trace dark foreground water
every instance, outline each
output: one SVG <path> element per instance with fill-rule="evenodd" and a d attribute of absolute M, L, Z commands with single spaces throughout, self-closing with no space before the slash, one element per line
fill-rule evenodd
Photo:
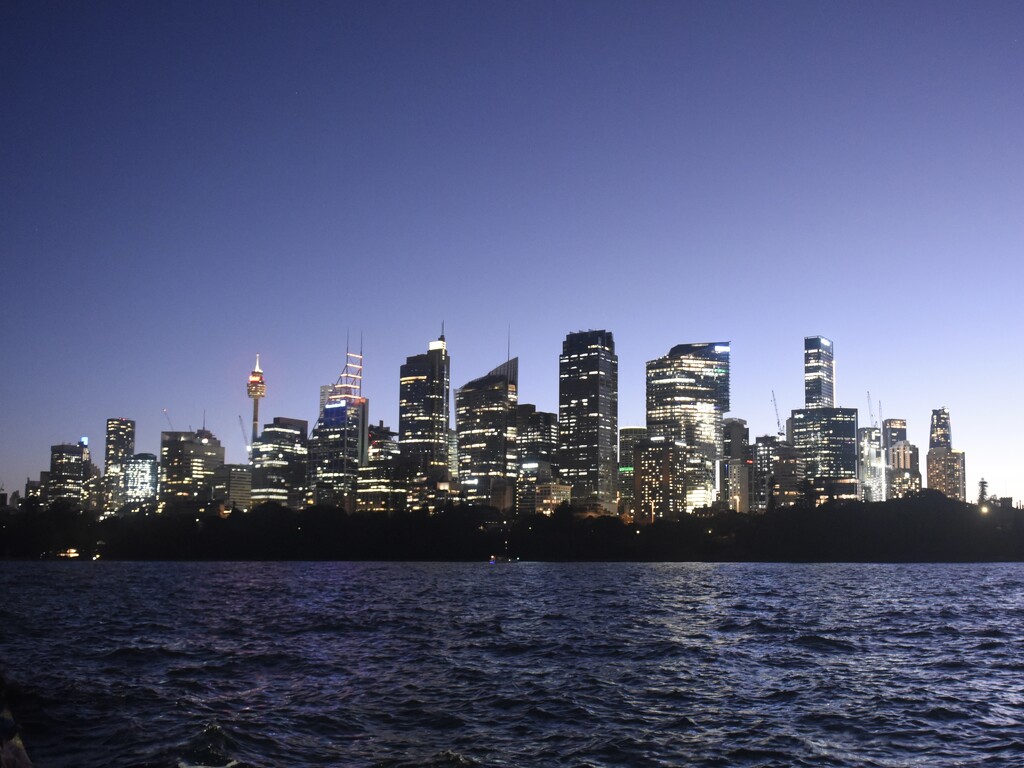
<path fill-rule="evenodd" d="M 910 766 L 1024 765 L 1024 565 L 541 564 L 0 563 L 0 662 L 22 690 L 17 709 L 27 747 L 37 766 L 400 766 L 705 765 Z"/>

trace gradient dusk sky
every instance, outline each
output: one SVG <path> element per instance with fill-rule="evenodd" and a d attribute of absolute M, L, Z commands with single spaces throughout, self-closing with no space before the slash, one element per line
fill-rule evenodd
<path fill-rule="evenodd" d="M 1021 292 L 1024 249 L 1024 4 L 1017 2 L 98 2 L 14 2 L 0 6 L 0 143 L 3 164 L 0 236 L 3 264 L 0 480 L 10 493 L 48 467 L 50 445 L 89 437 L 101 464 L 105 419 L 118 415 L 138 421 L 137 451 L 158 452 L 161 429 L 207 426 L 225 443 L 229 462 L 246 457 L 238 416 L 252 418 L 244 384 L 258 351 L 268 380 L 260 421 L 282 416 L 315 420 L 320 385 L 334 382 L 344 362 L 347 332 L 364 349 L 371 418 L 397 428 L 398 367 L 446 328 L 454 388 L 504 362 L 507 334 L 520 361 L 520 401 L 557 411 L 557 357 L 567 331 L 611 329 L 619 357 L 619 426 L 644 424 L 644 364 L 682 342 L 732 341 L 732 416 L 747 419 L 752 436 L 776 433 L 772 390 L 784 417 L 802 405 L 802 338 L 821 333 L 836 342 L 837 404 L 859 408 L 866 426 L 868 391 L 884 417 L 905 417 L 924 464 L 931 408 L 950 408 L 954 446 L 966 452 L 969 498 L 984 475 L 992 493 L 1024 498 Z"/>

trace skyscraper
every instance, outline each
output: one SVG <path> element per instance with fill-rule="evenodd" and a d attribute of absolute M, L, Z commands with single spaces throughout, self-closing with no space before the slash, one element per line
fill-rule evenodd
<path fill-rule="evenodd" d="M 676 519 L 687 511 L 687 464 L 693 461 L 696 455 L 680 440 L 672 440 L 662 436 L 637 441 L 634 451 L 634 505 L 633 518 L 636 523 L 649 524 L 661 519 Z"/>
<path fill-rule="evenodd" d="M 158 487 L 158 460 L 155 455 L 146 453 L 134 454 L 125 464 L 125 473 L 124 493 L 125 503 L 134 507 L 155 502 L 157 497 Z"/>
<path fill-rule="evenodd" d="M 619 449 L 618 453 L 619 461 L 619 513 L 634 513 L 635 483 L 635 471 L 636 449 L 639 443 L 647 438 L 647 427 L 634 427 L 622 427 L 619 432 Z"/>
<path fill-rule="evenodd" d="M 831 408 L 835 406 L 834 387 L 835 378 L 834 367 L 834 352 L 832 342 L 827 338 L 820 336 L 812 336 L 804 338 L 804 364 L 805 408 L 816 408 L 820 407 Z"/>
<path fill-rule="evenodd" d="M 810 483 L 818 505 L 831 500 L 856 500 L 860 499 L 857 436 L 858 412 L 854 408 L 814 407 L 797 410 L 792 412 L 794 444 L 804 462 L 805 477 Z"/>
<path fill-rule="evenodd" d="M 470 503 L 490 505 L 504 511 L 511 510 L 514 504 L 514 492 L 518 469 L 517 438 L 518 358 L 513 358 L 482 377 L 470 381 L 456 392 L 456 426 L 458 441 L 459 482 L 466 499 Z"/>
<path fill-rule="evenodd" d="M 753 462 L 751 476 L 751 510 L 757 512 L 764 512 L 775 508 L 795 505 L 803 498 L 804 468 L 803 462 L 798 451 L 791 443 L 783 441 L 774 435 L 756 437 L 752 453 Z"/>
<path fill-rule="evenodd" d="M 252 434 L 251 442 L 255 442 L 258 434 L 258 420 L 259 400 L 265 396 L 266 392 L 265 380 L 259 362 L 259 354 L 257 354 L 255 367 L 249 376 L 247 383 L 247 394 L 253 401 Z"/>
<path fill-rule="evenodd" d="M 212 499 L 212 479 L 214 470 L 224 464 L 225 451 L 217 438 L 209 431 L 201 429 L 194 432 L 161 432 L 161 445 L 159 497 L 161 511 L 171 504 L 181 502 L 204 501 Z"/>
<path fill-rule="evenodd" d="M 135 454 L 135 421 L 124 418 L 109 418 L 106 423 L 106 435 L 104 465 L 104 510 L 108 513 L 113 513 L 125 503 L 124 473 L 127 462 Z"/>
<path fill-rule="evenodd" d="M 371 512 L 394 513 L 404 511 L 407 507 L 407 485 L 411 473 L 404 468 L 396 433 L 382 423 L 370 426 L 368 432 L 367 463 L 360 468 L 357 483 L 357 509 L 361 512 Z"/>
<path fill-rule="evenodd" d="M 919 463 L 919 454 L 918 447 L 906 440 L 902 440 L 891 445 L 887 452 L 887 499 L 902 498 L 917 494 L 922 488 Z"/>
<path fill-rule="evenodd" d="M 926 460 L 928 488 L 940 491 L 951 499 L 966 501 L 965 457 L 963 452 L 952 449 L 951 427 L 948 409 L 943 407 L 932 411 L 930 432 L 929 449 Z"/>
<path fill-rule="evenodd" d="M 885 500 L 885 459 L 882 447 L 882 430 L 877 427 L 866 427 L 858 429 L 859 463 L 859 476 L 861 487 L 862 499 L 866 502 L 879 502 Z"/>
<path fill-rule="evenodd" d="M 264 426 L 262 434 L 252 444 L 251 460 L 252 466 L 250 499 L 253 505 L 269 502 L 275 502 L 296 510 L 305 504 L 307 495 L 308 459 L 308 421 L 276 416 L 271 423 Z"/>
<path fill-rule="evenodd" d="M 717 463 L 723 454 L 723 419 L 730 406 L 730 342 L 678 344 L 664 357 L 649 361 L 646 366 L 647 429 L 649 438 L 662 437 L 669 441 L 683 443 L 691 455 L 685 463 L 687 474 L 686 482 L 687 512 L 710 505 L 715 501 L 716 489 Z"/>
<path fill-rule="evenodd" d="M 409 495 L 414 506 L 433 508 L 442 496 L 446 496 L 450 475 L 449 469 L 450 391 L 450 358 L 443 332 L 438 339 L 429 343 L 427 352 L 408 357 L 400 369 L 399 418 L 399 447 L 402 459 L 401 465 L 409 474 Z M 397 471 L 398 463 L 388 471 Z"/>
<path fill-rule="evenodd" d="M 323 409 L 309 439 L 309 486 L 315 503 L 333 505 L 351 513 L 356 509 L 356 485 L 359 469 L 367 460 L 369 415 L 367 399 L 361 395 L 363 355 L 347 351 L 345 365 L 337 381 L 328 392 Z"/>
<path fill-rule="evenodd" d="M 599 506 L 604 512 L 615 512 L 617 494 L 618 386 L 618 362 L 612 332 L 604 330 L 589 330 L 566 334 L 559 360 L 559 440 L 558 463 L 562 482 L 572 486 L 572 501 Z"/>
<path fill-rule="evenodd" d="M 77 444 L 63 444 L 51 446 L 50 466 L 46 491 L 46 495 L 49 502 L 63 501 L 81 505 L 86 500 L 85 484 L 90 475 L 90 455 L 87 438 L 83 437 Z"/>
<path fill-rule="evenodd" d="M 749 442 L 749 430 L 745 420 L 736 418 L 725 418 L 723 422 L 723 456 L 720 466 L 720 488 L 721 498 L 727 501 L 730 510 L 743 513 L 748 512 L 750 507 L 750 487 L 752 464 Z"/>

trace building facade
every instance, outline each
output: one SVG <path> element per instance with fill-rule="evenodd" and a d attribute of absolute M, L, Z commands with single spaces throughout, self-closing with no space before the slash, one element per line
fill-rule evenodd
<path fill-rule="evenodd" d="M 728 342 L 678 344 L 664 357 L 646 363 L 646 404 L 648 437 L 683 443 L 689 452 L 686 468 L 687 511 L 712 506 L 717 496 L 718 463 L 724 452 L 723 418 L 730 407 L 730 346 Z"/>
<path fill-rule="evenodd" d="M 161 432 L 159 499 L 161 511 L 176 503 L 212 500 L 212 481 L 214 470 L 224 464 L 225 449 L 211 432 L 201 429 L 194 432 Z"/>
<path fill-rule="evenodd" d="M 835 404 L 835 390 L 834 351 L 832 341 L 822 336 L 811 336 L 804 339 L 804 368 L 805 408 L 833 408 Z"/>
<path fill-rule="evenodd" d="M 953 449 L 952 444 L 950 416 L 947 408 L 943 407 L 932 411 L 930 430 L 929 450 L 926 457 L 927 487 L 941 492 L 951 499 L 966 501 L 965 453 Z"/>
<path fill-rule="evenodd" d="M 517 447 L 518 359 L 513 358 L 485 375 L 467 383 L 456 392 L 456 426 L 458 443 L 459 483 L 461 492 L 467 502 L 493 506 L 502 511 L 510 511 L 514 508 L 516 481 L 519 471 Z"/>
<path fill-rule="evenodd" d="M 605 330 L 589 330 L 570 333 L 564 339 L 559 360 L 559 440 L 558 463 L 562 483 L 572 486 L 572 502 L 599 508 L 608 514 L 616 511 L 618 465 L 617 458 L 618 424 L 618 361 L 612 332 Z"/>
<path fill-rule="evenodd" d="M 308 493 L 307 483 L 309 450 L 307 437 L 308 421 L 282 417 L 275 417 L 270 424 L 265 424 L 261 435 L 252 443 L 251 458 L 252 469 L 250 500 L 252 505 L 272 502 L 295 509 L 305 506 Z"/>

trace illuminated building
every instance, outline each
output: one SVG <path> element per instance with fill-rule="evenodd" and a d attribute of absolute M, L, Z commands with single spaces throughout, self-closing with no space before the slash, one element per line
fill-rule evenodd
<path fill-rule="evenodd" d="M 940 491 L 951 499 L 966 501 L 965 457 L 963 452 L 952 449 L 951 428 L 948 408 L 943 407 L 932 411 L 930 432 L 929 449 L 926 459 L 928 488 Z"/>
<path fill-rule="evenodd" d="M 751 494 L 751 511 L 764 512 L 775 508 L 794 505 L 803 499 L 804 467 L 798 450 L 791 444 L 774 435 L 757 437 L 752 449 Z"/>
<path fill-rule="evenodd" d="M 47 501 L 51 503 L 61 501 L 82 504 L 86 501 L 85 486 L 90 474 L 90 455 L 87 438 L 83 437 L 78 444 L 63 444 L 51 446 L 50 467 L 46 492 Z"/>
<path fill-rule="evenodd" d="M 438 339 L 429 343 L 427 352 L 408 357 L 400 369 L 399 414 L 399 445 L 402 463 L 410 475 L 408 486 L 411 504 L 433 510 L 446 499 L 451 478 L 449 441 L 450 423 L 450 358 L 443 332 Z M 392 461 L 395 469 L 399 465 Z"/>
<path fill-rule="evenodd" d="M 405 511 L 407 505 L 407 489 L 408 481 L 412 474 L 404 465 L 405 461 L 402 456 L 397 434 L 381 423 L 369 427 L 368 440 L 367 463 L 359 469 L 357 484 L 357 511 L 362 512 L 374 512 L 393 513 Z"/>
<path fill-rule="evenodd" d="M 687 465 L 692 462 L 695 455 L 684 442 L 657 436 L 636 442 L 634 453 L 634 505 L 633 518 L 635 523 L 648 524 L 661 519 L 676 519 L 687 511 Z"/>
<path fill-rule="evenodd" d="M 253 504 L 252 497 L 252 487 L 254 472 L 254 468 L 247 464 L 225 464 L 214 470 L 212 482 L 212 496 L 214 500 L 220 503 L 224 512 L 229 513 L 236 511 L 244 513 L 249 511 Z"/>
<path fill-rule="evenodd" d="M 193 432 L 161 432 L 159 499 L 161 512 L 175 502 L 212 500 L 212 481 L 214 470 L 224 464 L 225 450 L 216 437 L 204 428 Z"/>
<path fill-rule="evenodd" d="M 723 453 L 723 419 L 730 406 L 730 347 L 728 342 L 678 344 L 665 356 L 646 363 L 646 383 L 647 426 L 649 438 L 663 438 L 671 442 L 682 442 L 689 450 L 686 471 L 687 512 L 712 505 L 716 496 L 717 463 Z"/>
<path fill-rule="evenodd" d="M 804 463 L 805 478 L 810 482 L 817 504 L 832 500 L 856 500 L 860 498 L 859 481 L 857 427 L 858 415 L 856 409 L 844 408 L 818 407 L 792 411 L 794 444 Z"/>
<path fill-rule="evenodd" d="M 882 447 L 882 430 L 877 427 L 866 427 L 858 429 L 859 465 L 859 477 L 861 485 L 862 500 L 866 502 L 876 502 L 885 501 L 886 478 L 886 465 Z"/>
<path fill-rule="evenodd" d="M 922 485 L 919 464 L 919 452 L 917 447 L 906 440 L 901 440 L 893 444 L 887 451 L 888 458 L 887 465 L 887 498 L 892 499 L 916 495 L 921 489 Z"/>
<path fill-rule="evenodd" d="M 618 468 L 619 490 L 619 514 L 634 512 L 635 473 L 635 451 L 637 444 L 647 438 L 647 427 L 635 427 L 624 427 L 619 430 Z"/>
<path fill-rule="evenodd" d="M 517 510 L 522 514 L 532 514 L 535 510 L 535 486 L 540 483 L 553 483 L 557 477 L 558 426 L 557 413 L 538 411 L 534 404 L 519 404 L 516 409 L 517 429 L 516 441 L 519 466 L 517 482 Z"/>
<path fill-rule="evenodd" d="M 309 486 L 315 503 L 337 506 L 348 512 L 355 511 L 356 504 L 355 493 L 359 467 L 366 463 L 368 444 L 368 400 L 361 396 L 362 366 L 362 355 L 347 351 L 345 366 L 337 381 L 328 392 L 321 414 L 309 440 Z"/>
<path fill-rule="evenodd" d="M 255 366 L 248 378 L 247 385 L 247 394 L 253 401 L 252 434 L 251 442 L 255 442 L 258 434 L 258 420 L 259 400 L 265 396 L 266 392 L 264 376 L 259 364 L 259 354 L 257 354 Z"/>
<path fill-rule="evenodd" d="M 898 442 L 907 440 L 907 423 L 905 419 L 894 418 L 884 420 L 882 428 L 882 447 L 883 451 L 887 451 Z"/>
<path fill-rule="evenodd" d="M 821 336 L 812 336 L 804 338 L 804 366 L 805 408 L 835 408 L 834 386 L 835 382 L 833 345 L 830 340 Z"/>
<path fill-rule="evenodd" d="M 750 457 L 749 432 L 745 420 L 736 418 L 725 418 L 723 422 L 723 459 L 720 464 L 720 494 L 730 510 L 744 513 L 750 510 L 750 488 L 752 461 Z"/>
<path fill-rule="evenodd" d="M 295 509 L 302 507 L 307 497 L 308 464 L 307 421 L 276 416 L 271 423 L 264 425 L 262 435 L 252 442 L 251 459 L 251 505 L 269 502 L 273 502 Z M 236 505 L 248 509 L 249 502 Z"/>
<path fill-rule="evenodd" d="M 459 483 L 466 500 L 471 503 L 494 506 L 503 512 L 513 508 L 515 483 L 518 474 L 516 405 L 518 398 L 518 358 L 514 358 L 481 377 L 470 381 L 456 392 L 456 427 L 458 438 Z"/>
<path fill-rule="evenodd" d="M 125 462 L 124 477 L 124 503 L 135 507 L 156 501 L 158 490 L 158 461 L 155 455 L 147 453 L 140 453 L 132 456 Z"/>
<path fill-rule="evenodd" d="M 615 511 L 617 494 L 618 386 L 618 362 L 612 332 L 604 330 L 590 330 L 570 333 L 564 339 L 559 360 L 559 408 L 558 413 L 559 435 L 558 467 L 562 483 L 572 486 L 572 501 L 596 505 L 610 513 Z"/>
<path fill-rule="evenodd" d="M 125 503 L 124 486 L 124 471 L 126 463 L 135 454 L 135 421 L 124 418 L 109 418 L 106 423 L 106 435 L 104 465 L 104 500 L 103 507 L 106 513 L 113 513 Z"/>

